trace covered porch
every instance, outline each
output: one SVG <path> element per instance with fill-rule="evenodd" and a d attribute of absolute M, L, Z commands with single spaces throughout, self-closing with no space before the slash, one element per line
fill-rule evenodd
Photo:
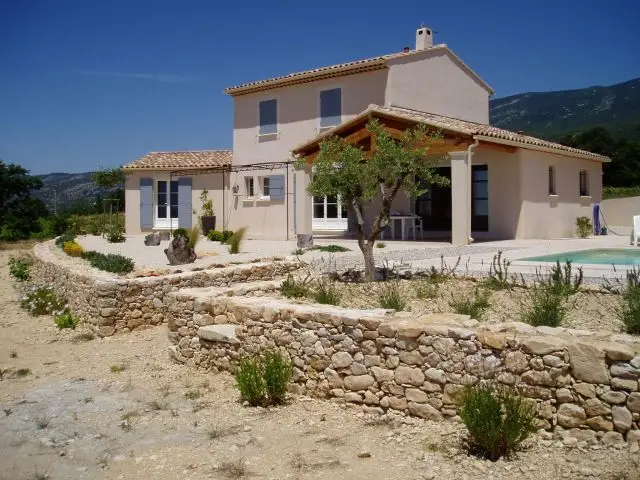
<path fill-rule="evenodd" d="M 434 167 L 440 175 L 451 180 L 448 186 L 425 185 L 427 192 L 418 197 L 411 197 L 401 191 L 394 200 L 391 211 L 391 225 L 385 232 L 383 239 L 388 241 L 395 230 L 395 240 L 430 240 L 449 241 L 455 245 L 465 245 L 471 243 L 472 239 L 492 239 L 501 237 L 490 230 L 490 211 L 493 201 L 498 206 L 507 201 L 504 189 L 495 188 L 500 177 L 499 166 L 492 160 L 499 156 L 512 156 L 518 150 L 514 146 L 500 145 L 485 141 L 474 141 L 472 135 L 451 130 L 439 129 L 442 138 L 432 143 L 428 154 L 442 158 L 446 154 L 446 160 L 440 160 Z M 343 235 L 348 237 L 355 232 L 354 224 L 349 217 L 348 209 L 336 198 L 311 197 L 307 195 L 301 200 L 303 212 L 312 212 L 311 218 L 299 218 L 298 224 L 309 230 L 305 233 Z M 330 132 L 367 151 L 375 149 L 375 138 L 366 127 L 370 118 L 376 118 L 387 133 L 396 138 L 420 122 L 378 112 L 367 112 L 337 127 Z M 311 165 L 318 154 L 321 142 L 329 135 L 324 134 L 293 152 L 307 159 L 310 166 L 302 180 L 305 188 L 311 177 Z M 364 225 L 370 226 L 377 211 L 376 200 L 368 210 Z M 407 225 L 422 227 L 407 231 Z"/>

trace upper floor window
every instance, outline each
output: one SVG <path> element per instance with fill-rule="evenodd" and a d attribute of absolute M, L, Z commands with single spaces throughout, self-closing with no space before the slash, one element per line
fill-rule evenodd
<path fill-rule="evenodd" d="M 261 101 L 259 104 L 259 135 L 265 135 L 276 134 L 278 126 L 277 123 L 277 99 L 271 99 L 269 100 Z"/>
<path fill-rule="evenodd" d="M 270 177 L 262 177 L 262 197 L 265 198 L 270 197 Z"/>
<path fill-rule="evenodd" d="M 555 167 L 553 166 L 549 166 L 548 171 L 548 194 L 551 195 L 556 195 L 556 182 Z"/>
<path fill-rule="evenodd" d="M 588 174 L 587 170 L 580 170 L 579 182 L 579 186 L 580 196 L 589 196 L 588 179 Z"/>
<path fill-rule="evenodd" d="M 342 109 L 341 88 L 337 88 L 329 90 L 320 91 L 320 128 L 333 127 L 340 124 L 342 119 Z"/>
<path fill-rule="evenodd" d="M 250 199 L 254 198 L 255 193 L 254 188 L 254 178 L 252 177 L 245 177 L 246 191 L 246 197 Z"/>

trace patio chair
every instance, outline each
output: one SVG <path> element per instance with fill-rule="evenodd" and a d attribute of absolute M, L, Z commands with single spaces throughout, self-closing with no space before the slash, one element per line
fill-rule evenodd
<path fill-rule="evenodd" d="M 422 218 L 417 216 L 413 219 L 413 223 L 407 227 L 407 239 L 412 232 L 413 234 L 413 240 L 417 240 L 417 233 L 419 232 L 421 240 L 424 240 L 424 236 Z"/>
<path fill-rule="evenodd" d="M 631 245 L 639 246 L 638 245 L 640 237 L 640 215 L 635 215 L 637 216 L 633 216 L 633 221 L 631 237 Z"/>

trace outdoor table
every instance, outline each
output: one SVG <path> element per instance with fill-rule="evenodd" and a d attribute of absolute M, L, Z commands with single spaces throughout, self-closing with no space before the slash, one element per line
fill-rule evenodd
<path fill-rule="evenodd" d="M 390 222 L 391 236 L 394 241 L 395 239 L 395 221 L 400 219 L 401 225 L 401 238 L 404 242 L 405 239 L 406 241 L 407 231 L 405 224 L 406 220 L 414 220 L 420 216 L 413 214 L 407 214 L 405 215 L 390 215 Z"/>

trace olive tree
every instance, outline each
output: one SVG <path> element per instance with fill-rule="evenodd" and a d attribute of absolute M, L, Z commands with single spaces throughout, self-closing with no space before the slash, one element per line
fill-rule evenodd
<path fill-rule="evenodd" d="M 374 245 L 384 228 L 389 225 L 392 202 L 402 188 L 409 196 L 416 197 L 426 192 L 425 184 L 446 185 L 450 180 L 437 174 L 434 166 L 446 156 L 429 154 L 434 143 L 441 139 L 440 132 L 430 132 L 422 125 L 405 130 L 400 136 L 391 136 L 376 119 L 371 119 L 366 126 L 372 136 L 372 147 L 369 152 L 336 136 L 331 137 L 321 143 L 318 154 L 313 161 L 313 176 L 307 189 L 311 195 L 339 197 L 355 222 L 358 244 L 364 256 L 366 282 L 375 280 Z M 307 162 L 307 158 L 299 158 L 297 167 L 302 168 Z M 374 218 L 372 226 L 365 226 L 365 218 Z"/>

